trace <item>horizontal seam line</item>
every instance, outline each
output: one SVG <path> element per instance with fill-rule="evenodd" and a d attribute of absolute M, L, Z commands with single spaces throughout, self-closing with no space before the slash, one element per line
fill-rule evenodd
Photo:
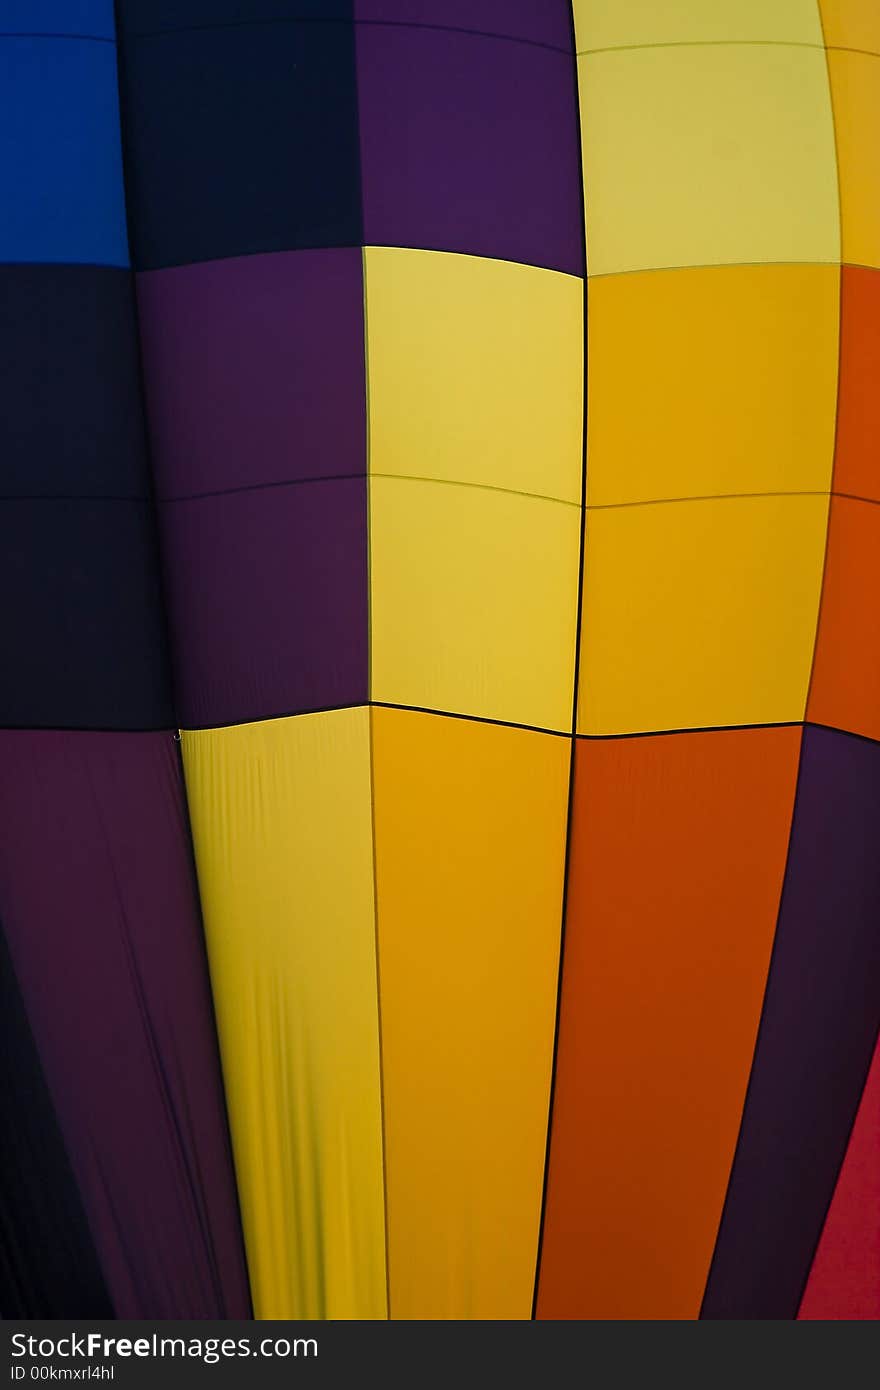
<path fill-rule="evenodd" d="M 463 488 L 514 496 L 580 509 L 581 503 L 556 496 L 458 479 L 407 475 L 376 470 L 342 475 L 322 475 L 313 477 L 252 484 L 236 487 L 175 496 L 158 496 L 157 501 L 163 505 L 202 500 L 251 492 L 344 481 L 366 481 L 367 477 Z M 873 500 L 835 491 L 830 488 L 807 490 L 803 489 L 773 490 L 727 494 L 688 495 L 664 498 L 650 498 L 618 502 L 586 504 L 586 512 L 684 503 L 790 497 L 828 497 L 835 495 L 868 502 Z M 46 497 L 26 498 L 12 497 L 4 500 L 102 500 L 141 501 L 149 499 L 136 497 L 102 498 L 62 498 Z"/>
<path fill-rule="evenodd" d="M 461 712 L 442 710 L 426 707 L 374 700 L 369 703 L 374 708 L 405 711 L 430 715 L 436 717 L 456 719 L 467 722 L 483 723 L 490 726 L 516 729 L 527 732 L 533 732 L 567 740 L 571 737 L 570 729 L 559 730 L 546 727 L 476 715 L 471 715 Z"/>
<path fill-rule="evenodd" d="M 278 481 L 176 496 L 157 496 L 157 502 L 167 504 L 213 498 L 247 492 L 353 480 L 364 480 L 368 477 L 473 489 L 522 497 L 580 509 L 580 502 L 553 496 L 499 486 L 448 478 L 439 478 L 374 471 L 342 475 L 330 475 Z"/>
<path fill-rule="evenodd" d="M 424 714 L 438 718 L 447 718 L 547 735 L 552 737 L 568 739 L 572 738 L 571 729 L 561 730 L 446 710 L 385 701 L 369 700 L 353 703 L 293 711 L 227 722 L 180 727 L 180 733 L 209 732 L 314 715 L 374 708 Z M 576 739 L 583 741 L 616 741 L 654 737 L 673 737 L 679 735 L 807 727 L 821 728 L 870 743 L 880 743 L 869 736 L 836 726 L 806 719 L 794 719 L 736 724 L 684 726 L 630 731 L 619 733 L 575 733 Z"/>
<path fill-rule="evenodd" d="M 388 249 L 424 252 L 428 254 L 465 257 L 481 261 L 492 261 L 507 265 L 516 265 L 582 281 L 583 274 L 532 261 L 447 247 L 414 246 L 388 242 L 371 241 L 362 243 L 341 243 L 288 247 L 275 250 L 235 252 L 227 255 L 175 262 L 154 266 L 130 266 L 98 262 L 12 261 L 4 263 L 4 267 L 15 266 L 24 267 L 70 265 L 115 270 L 133 270 L 137 277 L 198 266 L 220 265 L 226 262 L 260 256 L 273 256 L 320 251 L 363 251 Z M 792 267 L 841 268 L 863 269 L 880 273 L 880 266 L 838 258 L 824 260 L 810 259 L 792 260 L 728 261 L 629 267 L 618 270 L 590 272 L 587 277 L 588 281 L 630 275 L 656 274 L 673 271 Z"/>
<path fill-rule="evenodd" d="M 585 274 L 539 263 L 497 255 L 488 255 L 480 252 L 468 251 L 452 248 L 415 246 L 398 243 L 374 241 L 365 241 L 362 246 L 347 249 L 360 249 L 366 252 L 386 249 L 422 252 L 426 254 L 462 257 L 479 261 L 491 261 L 506 265 L 516 265 L 554 275 L 563 275 L 572 280 L 583 282 Z M 836 265 L 840 262 L 831 262 Z"/>
<path fill-rule="evenodd" d="M 0 725 L 0 737 L 4 733 L 32 732 L 37 733 L 52 732 L 63 733 L 144 735 L 149 736 L 164 734 L 171 736 L 177 731 L 173 724 L 148 725 L 73 725 L 58 723 L 16 723 Z"/>
<path fill-rule="evenodd" d="M 165 734 L 209 732 L 242 727 L 249 724 L 271 723 L 278 720 L 359 709 L 380 708 L 433 715 L 440 718 L 450 718 L 566 738 L 571 738 L 570 731 L 563 731 L 447 711 L 387 702 L 371 701 L 302 710 L 227 723 L 183 727 L 166 724 L 156 725 L 67 725 L 59 723 L 5 724 L 0 729 L 0 733 L 43 732 L 151 736 Z M 639 731 L 616 734 L 576 734 L 576 738 L 583 741 L 613 741 L 651 737 L 672 737 L 680 734 L 726 732 L 781 728 L 814 727 L 872 744 L 880 744 L 878 740 L 852 730 L 810 719 L 764 723 L 698 726 Z"/>
<path fill-rule="evenodd" d="M 880 499 L 868 497 L 843 491 L 835 488 L 832 492 L 832 497 L 837 497 L 848 500 L 852 500 L 870 505 L 880 505 Z"/>
<path fill-rule="evenodd" d="M 861 269 L 872 269 L 876 268 L 860 263 L 843 261 L 838 258 L 826 260 L 807 259 L 801 260 L 774 260 L 739 262 L 726 261 L 652 266 L 639 266 L 610 271 L 593 272 L 588 275 L 588 281 L 631 275 L 655 274 L 668 272 L 696 270 L 717 270 L 790 267 L 795 268 L 832 268 L 837 269 L 848 266 Z"/>
<path fill-rule="evenodd" d="M 88 34 L 44 32 L 12 32 L 0 31 L 0 39 L 13 38 L 67 40 L 103 43 L 115 46 L 116 39 L 110 37 Z"/>
<path fill-rule="evenodd" d="M 419 475 L 408 475 L 372 470 L 370 476 L 376 478 L 407 481 L 465 488 L 516 496 L 559 504 L 580 510 L 581 502 L 550 495 L 530 492 L 522 490 L 458 479 L 426 477 Z"/>
<path fill-rule="evenodd" d="M 586 507 L 587 512 L 594 511 L 694 502 L 761 499 L 767 497 L 828 497 L 832 494 L 830 486 L 828 489 L 810 490 L 775 490 L 726 494 L 692 495 L 668 498 L 651 498 L 633 501 L 596 504 L 587 502 Z"/>
<path fill-rule="evenodd" d="M 501 255 L 492 255 L 450 247 L 415 246 L 389 242 L 369 241 L 283 247 L 278 249 L 234 252 L 229 254 L 151 266 L 141 265 L 119 267 L 106 266 L 110 269 L 132 269 L 137 278 L 200 266 L 218 266 L 231 261 L 239 261 L 259 256 L 266 257 L 323 251 L 355 251 L 360 252 L 385 249 L 422 252 L 426 254 L 462 257 L 479 261 L 490 261 L 505 265 L 520 266 L 554 275 L 562 275 L 572 280 L 583 282 L 584 274 L 550 265 Z M 66 262 L 23 262 L 6 262 L 6 264 L 35 265 L 70 264 Z M 791 264 L 830 264 L 838 266 L 840 261 L 828 262 L 792 262 Z M 699 268 L 695 267 L 658 267 L 657 269 Z M 612 274 L 632 273 L 627 271 L 607 273 Z"/>
<path fill-rule="evenodd" d="M 47 259 L 21 260 L 15 258 L 1 262 L 0 270 L 19 269 L 85 269 L 102 270 L 125 273 L 126 275 L 134 273 L 134 268 L 131 262 L 95 260 Z"/>
<path fill-rule="evenodd" d="M 577 732 L 575 736 L 578 740 L 591 741 L 614 741 L 652 737 L 667 737 L 682 734 L 687 734 L 743 731 L 753 729 L 795 728 L 804 724 L 804 720 L 782 720 L 741 724 L 711 725 L 703 725 L 629 731 L 621 733 L 587 733 Z"/>
<path fill-rule="evenodd" d="M 827 51 L 827 46 L 821 40 L 817 42 L 789 40 L 733 39 L 661 41 L 653 43 L 612 45 L 578 50 L 578 57 L 661 49 L 680 48 L 748 47 L 777 47 L 813 50 L 823 52 Z"/>
<path fill-rule="evenodd" d="M 247 20 L 217 24 L 190 25 L 154 31 L 123 31 L 123 38 L 133 39 L 166 37 L 179 34 L 242 28 L 254 28 L 283 25 L 337 25 L 353 29 L 373 27 L 422 31 L 455 33 L 473 37 L 516 43 L 524 46 L 542 49 L 570 58 L 572 52 L 567 48 L 513 35 L 507 35 L 456 26 L 437 24 L 412 24 L 402 21 L 365 20 L 346 17 L 315 16 L 302 16 L 259 20 Z"/>
<path fill-rule="evenodd" d="M 880 745 L 880 739 L 875 739 L 868 735 L 849 729 L 838 726 L 820 722 L 816 720 L 806 719 L 804 722 L 805 727 L 812 727 L 836 733 L 864 742 L 876 745 Z"/>
<path fill-rule="evenodd" d="M 125 494 L 118 495 L 88 494 L 18 494 L 0 495 L 0 503 L 12 502 L 117 502 L 148 503 L 151 499 L 149 493 L 131 495 Z"/>
<path fill-rule="evenodd" d="M 849 53 L 876 58 L 880 57 L 880 51 L 858 48 L 845 45 L 826 45 L 826 52 L 842 52 Z"/>
<path fill-rule="evenodd" d="M 157 494 L 156 501 L 162 504 L 193 501 L 249 492 L 294 487 L 302 485 L 366 479 L 366 470 L 362 472 L 339 475 L 320 475 L 304 478 L 286 479 L 269 482 L 249 484 L 194 493 L 169 496 Z"/>
<path fill-rule="evenodd" d="M 181 732 L 199 732 L 238 727 L 248 724 L 266 723 L 284 719 L 297 718 L 315 714 L 339 712 L 351 709 L 363 709 L 377 708 L 406 711 L 439 717 L 486 724 L 495 727 L 512 728 L 567 739 L 571 737 L 570 729 L 556 730 L 545 727 L 446 710 L 375 700 L 366 700 L 353 703 L 308 709 L 294 710 L 289 712 L 239 720 L 232 723 L 192 724 L 181 728 Z"/>

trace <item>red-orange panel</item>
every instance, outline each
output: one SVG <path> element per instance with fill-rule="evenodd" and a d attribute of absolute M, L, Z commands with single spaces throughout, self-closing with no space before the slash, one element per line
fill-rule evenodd
<path fill-rule="evenodd" d="M 880 500 L 880 317 L 880 270 L 845 265 L 842 269 L 841 307 L 840 367 L 834 485 L 835 491 Z"/>
<path fill-rule="evenodd" d="M 880 504 L 834 496 L 832 500 L 816 653 L 807 714 L 808 720 L 880 740 Z"/>
<path fill-rule="evenodd" d="M 561 1017 L 538 1316 L 550 1319 L 690 1319 L 698 1316 L 737 1136 L 766 979 L 787 850 L 801 734 L 799 726 L 580 741 L 577 753 Z"/>

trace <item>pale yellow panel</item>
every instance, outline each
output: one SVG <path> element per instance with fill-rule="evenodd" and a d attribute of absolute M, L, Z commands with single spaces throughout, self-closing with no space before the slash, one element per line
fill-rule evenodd
<path fill-rule="evenodd" d="M 575 27 L 578 52 L 615 47 L 675 43 L 749 41 L 823 44 L 817 0 L 574 0 Z"/>
<path fill-rule="evenodd" d="M 534 1285 L 553 1047 L 566 835 L 569 739 L 406 711 L 374 710 L 377 887 L 387 1148 L 390 1303 L 393 1318 L 529 1319 Z"/>
<path fill-rule="evenodd" d="M 581 508 L 569 504 L 454 484 L 372 477 L 370 487 L 371 621 L 371 696 L 375 701 L 441 710 L 564 731 L 571 731 Z"/>
<path fill-rule="evenodd" d="M 840 255 L 835 151 L 825 52 L 818 48 L 737 44 L 624 50 L 589 55 L 578 59 L 587 225 L 588 268 L 591 275 L 653 267 L 778 261 L 834 262 Z"/>
<path fill-rule="evenodd" d="M 820 4 L 825 40 L 829 46 L 837 46 L 880 53 L 880 3 L 876 0 L 820 0 Z"/>
<path fill-rule="evenodd" d="M 588 500 L 592 505 L 749 492 L 828 490 L 833 462 L 838 363 L 839 269 L 830 265 L 764 265 L 654 271 L 599 278 L 591 282 L 589 304 Z"/>
<path fill-rule="evenodd" d="M 386 1317 L 383 1170 L 372 860 L 369 711 L 358 709 L 183 734 L 183 752 L 252 1290 L 258 1318 L 374 1319 Z"/>
<path fill-rule="evenodd" d="M 795 721 L 803 719 L 812 654 L 823 566 L 828 497 L 791 495 L 622 507 L 588 512 L 579 698 L 579 731 L 590 734 L 613 734 L 665 729 Z"/>
<path fill-rule="evenodd" d="M 370 470 L 375 473 L 453 480 L 511 489 L 579 502 L 581 485 L 583 397 L 583 282 L 570 275 L 504 261 L 412 249 L 366 248 L 365 253 L 369 397 Z"/>
<path fill-rule="evenodd" d="M 871 55 L 829 50 L 827 54 L 835 116 L 841 192 L 843 259 L 848 263 L 880 268 L 880 58 Z"/>

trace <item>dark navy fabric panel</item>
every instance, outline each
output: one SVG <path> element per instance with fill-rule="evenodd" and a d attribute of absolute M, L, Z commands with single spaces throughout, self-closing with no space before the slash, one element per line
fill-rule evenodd
<path fill-rule="evenodd" d="M 141 270 L 252 253 L 324 246 L 357 245 L 362 242 L 353 26 L 346 24 L 292 23 L 192 30 L 156 38 L 130 38 L 120 48 L 133 261 Z"/>
<path fill-rule="evenodd" d="M 113 0 L 3 0 L 0 10 L 0 32 L 26 34 L 65 34 L 110 39 L 114 37 Z"/>
<path fill-rule="evenodd" d="M 131 34 L 161 32 L 196 27 L 209 27 L 231 24 L 258 23 L 301 19 L 344 20 L 352 18 L 353 0 L 121 0 L 119 7 L 120 32 Z"/>
<path fill-rule="evenodd" d="M 4 936 L 0 930 L 0 1187 L 0 1317 L 7 1319 L 68 1318 L 113 1318 L 113 1310 L 107 1293 L 20 994 Z"/>
<path fill-rule="evenodd" d="M 2 37 L 0 46 L 0 262 L 62 262 L 124 266 L 128 264 L 115 45 L 80 38 Z"/>
<path fill-rule="evenodd" d="M 159 729 L 173 725 L 153 513 L 148 501 L 4 501 L 0 506 L 0 648 L 3 654 L 3 677 L 0 683 L 0 726 L 117 729 Z"/>
<path fill-rule="evenodd" d="M 146 497 L 150 489 L 143 416 L 132 278 L 128 270 L 80 265 L 0 265 L 0 496 Z"/>

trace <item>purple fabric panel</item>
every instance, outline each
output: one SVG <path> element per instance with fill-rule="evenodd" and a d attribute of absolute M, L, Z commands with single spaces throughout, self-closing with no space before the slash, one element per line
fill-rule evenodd
<path fill-rule="evenodd" d="M 32 1029 L 117 1317 L 146 1319 L 248 1317 L 249 1302 L 178 755 L 171 734 L 2 731 L 0 735 L 0 912 Z"/>
<path fill-rule="evenodd" d="M 368 696 L 366 478 L 272 487 L 162 504 L 161 523 L 179 715 L 183 728 L 230 724 L 337 706 L 364 703 Z"/>
<path fill-rule="evenodd" d="M 315 477 L 348 476 L 366 472 L 365 389 L 362 258 L 360 249 L 325 249 L 240 257 L 145 273 L 138 276 L 138 297 L 153 464 L 159 496 L 172 497 Z"/>
<path fill-rule="evenodd" d="M 531 45 L 437 29 L 360 25 L 356 31 L 365 243 L 433 249 L 511 260 L 578 274 L 582 273 L 582 222 L 574 65 L 570 55 Z"/>
<path fill-rule="evenodd" d="M 481 32 L 555 46 L 571 53 L 571 0 L 354 0 L 355 20 L 445 27 Z"/>
<path fill-rule="evenodd" d="M 767 990 L 742 1126 L 702 1313 L 709 1319 L 795 1319 L 869 1066 L 880 1019 L 880 745 L 849 735 L 807 725 L 804 737 L 789 857 Z"/>

